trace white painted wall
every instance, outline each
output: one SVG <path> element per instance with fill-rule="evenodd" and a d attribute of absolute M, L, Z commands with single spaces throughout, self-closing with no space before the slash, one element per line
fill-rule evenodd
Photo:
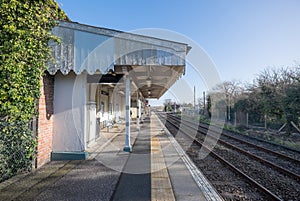
<path fill-rule="evenodd" d="M 96 98 L 97 84 L 87 84 L 86 87 L 87 98 L 86 103 L 87 101 L 86 110 L 87 114 L 86 115 L 86 142 L 87 146 L 91 146 L 96 140 L 96 123 L 97 125 L 96 118 Z"/>
<path fill-rule="evenodd" d="M 125 96 L 121 94 L 117 93 L 119 92 L 114 92 L 113 100 L 112 100 L 114 107 L 113 112 L 113 116 L 117 122 L 121 120 L 125 120 Z"/>
<path fill-rule="evenodd" d="M 120 117 L 125 120 L 125 117 L 126 113 L 125 115 L 126 111 L 126 101 L 125 96 L 121 96 L 120 99 L 120 107 L 121 105 L 120 109 L 121 113 L 120 111 Z"/>
<path fill-rule="evenodd" d="M 72 71 L 67 75 L 63 75 L 58 71 L 55 76 L 54 91 L 54 123 L 53 146 L 53 151 L 81 151 L 85 150 L 85 133 L 86 129 L 85 125 L 86 115 L 86 73 L 81 74 L 76 76 Z"/>

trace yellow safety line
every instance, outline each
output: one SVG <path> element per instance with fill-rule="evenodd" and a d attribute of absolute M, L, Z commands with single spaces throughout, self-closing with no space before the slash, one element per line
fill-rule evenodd
<path fill-rule="evenodd" d="M 159 139 L 156 137 L 151 137 L 151 200 L 154 201 L 175 201 L 174 193 L 173 192 L 171 183 L 169 177 L 164 158 L 161 148 Z"/>

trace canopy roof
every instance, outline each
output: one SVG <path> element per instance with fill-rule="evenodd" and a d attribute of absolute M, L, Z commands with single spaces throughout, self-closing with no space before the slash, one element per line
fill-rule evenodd
<path fill-rule="evenodd" d="M 60 21 L 58 26 L 53 29 L 53 33 L 61 38 L 61 43 L 59 44 L 52 42 L 49 44 L 53 51 L 53 55 L 55 62 L 49 62 L 48 68 L 49 74 L 54 74 L 59 70 L 65 75 L 72 71 L 78 74 L 86 72 L 90 75 L 103 75 L 99 83 L 103 82 L 103 78 L 107 82 L 115 83 L 114 78 L 117 74 L 118 79 L 122 75 L 126 74 L 132 78 L 133 84 L 140 91 L 144 97 L 157 98 L 161 97 L 165 92 L 185 71 L 185 58 L 190 48 L 187 44 L 150 37 L 103 28 L 97 27 L 71 22 Z"/>

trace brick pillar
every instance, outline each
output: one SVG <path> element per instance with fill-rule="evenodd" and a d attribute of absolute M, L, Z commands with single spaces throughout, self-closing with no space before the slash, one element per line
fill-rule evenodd
<path fill-rule="evenodd" d="M 38 130 L 37 135 L 38 139 L 37 156 L 37 165 L 36 163 L 37 168 L 50 161 L 50 159 L 52 148 L 53 126 L 53 111 L 54 89 L 54 76 L 51 76 L 48 72 L 42 77 L 41 82 L 41 96 L 39 100 L 39 105 L 38 109 L 39 113 L 38 118 Z"/>

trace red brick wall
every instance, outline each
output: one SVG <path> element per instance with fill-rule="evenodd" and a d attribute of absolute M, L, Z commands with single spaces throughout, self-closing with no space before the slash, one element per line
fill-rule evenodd
<path fill-rule="evenodd" d="M 50 157 L 52 149 L 53 124 L 53 108 L 54 86 L 54 76 L 52 76 L 47 73 L 46 74 L 42 79 L 41 82 L 41 96 L 39 102 L 39 106 L 38 111 L 39 109 L 38 124 L 38 130 L 37 134 L 38 138 L 37 157 L 36 166 L 39 167 L 46 163 L 50 161 Z"/>

